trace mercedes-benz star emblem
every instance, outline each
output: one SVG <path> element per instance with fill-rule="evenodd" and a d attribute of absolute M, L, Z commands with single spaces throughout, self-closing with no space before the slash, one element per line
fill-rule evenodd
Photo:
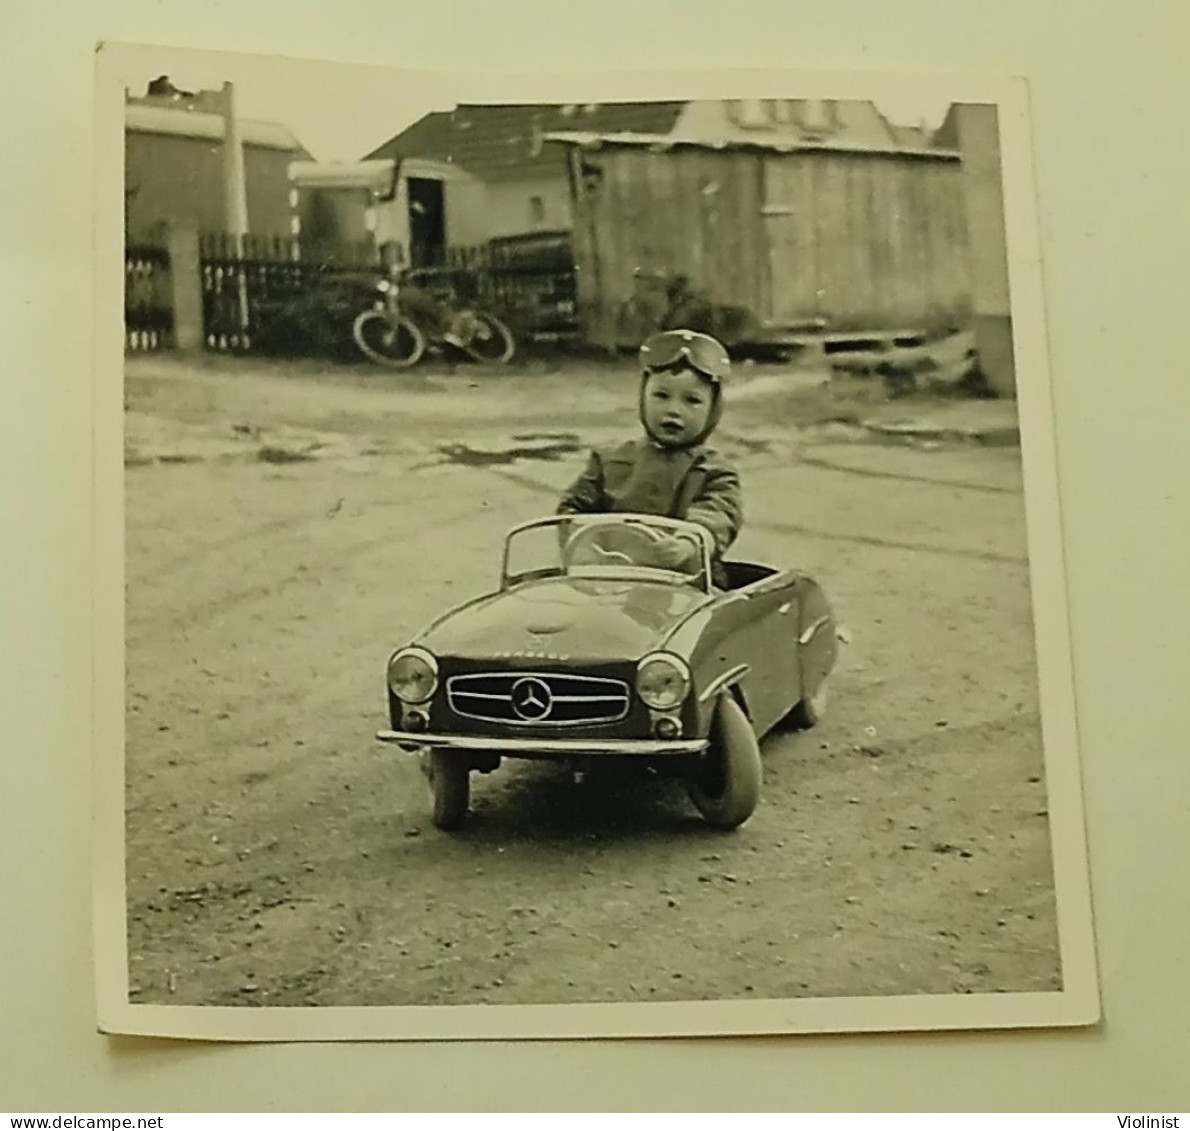
<path fill-rule="evenodd" d="M 518 680 L 511 688 L 511 698 L 513 707 L 518 716 L 527 721 L 540 721 L 548 716 L 552 707 L 552 694 L 547 684 L 539 678 L 527 677 Z"/>

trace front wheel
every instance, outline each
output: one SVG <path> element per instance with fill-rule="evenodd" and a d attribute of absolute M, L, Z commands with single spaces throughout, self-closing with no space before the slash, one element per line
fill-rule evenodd
<path fill-rule="evenodd" d="M 430 783 L 433 805 L 432 820 L 437 828 L 448 831 L 458 829 L 464 822 L 469 806 L 470 780 L 470 765 L 466 760 L 443 750 L 434 749 L 424 756 L 423 766 Z"/>
<path fill-rule="evenodd" d="M 463 348 L 475 361 L 505 364 L 511 361 L 515 353 L 515 341 L 511 332 L 500 320 L 491 315 L 473 311 L 470 337 Z"/>
<path fill-rule="evenodd" d="M 729 693 L 720 697 L 710 735 L 710 746 L 687 782 L 687 791 L 694 804 L 708 824 L 719 829 L 730 830 L 739 827 L 752 815 L 759 801 L 762 778 L 762 766 L 759 745 L 752 726 L 740 705 Z"/>
<path fill-rule="evenodd" d="M 415 323 L 405 317 L 373 309 L 359 314 L 353 324 L 353 338 L 364 355 L 377 364 L 395 368 L 406 368 L 415 364 L 425 352 L 426 346 L 425 338 Z"/>

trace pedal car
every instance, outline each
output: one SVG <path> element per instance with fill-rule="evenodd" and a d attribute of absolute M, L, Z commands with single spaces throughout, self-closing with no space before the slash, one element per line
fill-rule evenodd
<path fill-rule="evenodd" d="M 725 562 L 726 589 L 713 584 L 710 535 L 698 525 L 651 515 L 554 516 L 517 526 L 506 535 L 499 588 L 443 615 L 390 657 L 387 666 L 389 728 L 376 738 L 421 756 L 432 788 L 434 824 L 443 829 L 459 828 L 469 807 L 470 772 L 493 772 L 504 758 L 565 760 L 580 773 L 600 759 L 619 758 L 684 779 L 692 801 L 709 825 L 730 830 L 745 822 L 757 806 L 763 777 L 758 740 L 785 719 L 802 728 L 814 725 L 824 709 L 826 679 L 837 657 L 835 617 L 821 588 L 805 574 L 742 561 Z M 676 538 L 686 558 L 675 567 L 673 548 Z"/>

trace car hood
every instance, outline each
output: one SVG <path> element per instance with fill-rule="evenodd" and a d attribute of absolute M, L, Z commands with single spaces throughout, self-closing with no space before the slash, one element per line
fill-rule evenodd
<path fill-rule="evenodd" d="M 697 588 L 654 582 L 553 578 L 523 583 L 514 588 L 479 599 L 444 616 L 421 635 L 419 642 L 437 655 L 473 658 L 533 658 L 537 659 L 607 661 L 636 659 L 654 647 L 689 613 L 710 599 Z"/>

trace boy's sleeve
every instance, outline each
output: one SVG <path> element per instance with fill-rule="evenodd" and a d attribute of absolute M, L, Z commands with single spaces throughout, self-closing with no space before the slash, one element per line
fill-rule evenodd
<path fill-rule="evenodd" d="M 743 524 L 742 493 L 738 473 L 732 468 L 724 464 L 716 464 L 706 468 L 704 482 L 701 489 L 691 502 L 686 511 L 686 518 L 705 527 L 713 537 L 717 554 L 722 555 L 735 540 Z"/>
<path fill-rule="evenodd" d="M 560 514 L 597 513 L 607 509 L 604 494 L 604 482 L 602 462 L 597 452 L 591 451 L 586 467 L 561 496 L 556 513 Z"/>

